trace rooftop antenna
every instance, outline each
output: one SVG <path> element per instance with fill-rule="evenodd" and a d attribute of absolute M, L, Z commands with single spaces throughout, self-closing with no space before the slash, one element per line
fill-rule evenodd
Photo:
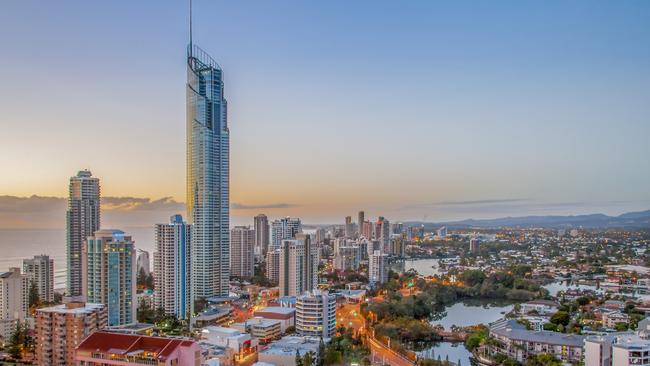
<path fill-rule="evenodd" d="M 192 0 L 189 0 L 189 54 L 191 58 L 193 50 L 192 33 Z"/>

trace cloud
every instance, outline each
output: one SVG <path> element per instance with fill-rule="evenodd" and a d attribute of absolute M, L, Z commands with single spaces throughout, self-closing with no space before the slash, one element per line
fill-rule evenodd
<path fill-rule="evenodd" d="M 177 210 L 181 211 L 185 209 L 185 203 L 175 201 L 172 197 L 165 197 L 155 200 L 148 198 L 120 197 L 103 197 L 101 202 L 103 211 L 104 210 L 135 211 L 146 211 L 169 210 Z"/>
<path fill-rule="evenodd" d="M 287 203 L 281 203 L 261 204 L 257 205 L 251 204 L 246 204 L 233 202 L 230 207 L 233 209 L 247 210 L 250 209 L 272 209 L 289 208 L 298 206 L 298 205 Z"/>
<path fill-rule="evenodd" d="M 0 228 L 12 229 L 61 228 L 65 227 L 67 199 L 62 197 L 47 197 L 39 196 L 21 197 L 5 195 L 0 197 Z M 184 213 L 185 209 L 184 203 L 176 201 L 170 197 L 164 197 L 159 199 L 128 197 L 101 197 L 102 213 L 102 227 L 151 226 L 155 223 L 166 222 L 169 216 L 176 213 Z"/>

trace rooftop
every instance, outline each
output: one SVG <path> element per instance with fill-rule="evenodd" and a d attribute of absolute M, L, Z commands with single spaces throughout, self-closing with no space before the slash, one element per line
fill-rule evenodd
<path fill-rule="evenodd" d="M 268 312 L 284 314 L 291 314 L 295 313 L 295 308 L 284 307 L 270 306 L 256 311 L 256 313 L 261 313 Z"/>
<path fill-rule="evenodd" d="M 528 330 L 522 325 L 513 320 L 505 320 L 507 321 L 497 322 L 490 326 L 490 333 L 492 333 L 502 337 L 506 337 L 512 340 L 558 345 L 578 347 L 582 347 L 584 342 L 585 336 L 570 334 L 566 334 L 549 331 L 532 331 Z"/>
<path fill-rule="evenodd" d="M 38 309 L 37 312 L 51 313 L 70 314 L 76 314 L 89 313 L 105 308 L 105 304 L 91 303 L 86 303 L 82 305 L 82 303 L 70 303 L 73 304 L 78 304 L 78 306 L 69 306 L 70 302 L 69 304 L 62 304 L 50 307 Z"/>
<path fill-rule="evenodd" d="M 90 335 L 77 346 L 77 350 L 82 350 L 90 352 L 106 353 L 110 353 L 124 356 L 136 352 L 149 352 L 155 354 L 154 358 L 160 361 L 164 361 L 179 347 L 189 347 L 195 343 L 191 340 L 166 338 L 113 333 L 102 331 L 98 331 Z"/>

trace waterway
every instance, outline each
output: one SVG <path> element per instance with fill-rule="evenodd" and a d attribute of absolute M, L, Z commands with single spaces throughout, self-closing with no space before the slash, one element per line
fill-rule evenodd
<path fill-rule="evenodd" d="M 511 311 L 513 307 L 512 303 L 481 300 L 469 300 L 460 302 L 447 307 L 444 312 L 434 319 L 430 324 L 443 326 L 448 331 L 453 325 L 463 327 L 480 324 L 487 325 L 502 318 L 505 314 Z M 421 357 L 437 359 L 439 355 L 441 360 L 447 359 L 456 364 L 459 360 L 461 365 L 466 366 L 473 365 L 472 355 L 461 342 L 438 342 L 417 353 Z M 446 271 L 440 269 L 438 259 L 417 259 L 413 260 L 406 260 L 394 263 L 392 268 L 400 273 L 412 269 L 425 276 L 441 274 Z"/>
<path fill-rule="evenodd" d="M 578 290 L 592 290 L 598 292 L 602 291 L 598 287 L 594 285 L 580 284 L 578 282 L 570 280 L 564 280 L 560 281 L 555 281 L 542 287 L 549 291 L 550 296 L 557 296 L 559 292 L 564 291 L 571 289 Z"/>
<path fill-rule="evenodd" d="M 446 330 L 450 330 L 452 326 L 465 327 L 480 324 L 487 325 L 500 319 L 513 308 L 513 304 L 504 302 L 499 302 L 479 300 L 470 300 L 459 302 L 447 307 L 445 311 L 440 319 L 432 320 L 431 324 L 443 326 Z"/>
<path fill-rule="evenodd" d="M 473 365 L 472 360 L 472 355 L 465 347 L 463 343 L 457 342 L 440 342 L 434 344 L 425 350 L 417 352 L 418 356 L 424 358 L 437 360 L 439 356 L 442 361 L 447 360 L 461 366 L 468 366 Z"/>

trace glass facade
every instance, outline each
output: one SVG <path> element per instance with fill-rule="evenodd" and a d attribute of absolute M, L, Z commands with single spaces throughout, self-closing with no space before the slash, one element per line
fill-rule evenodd
<path fill-rule="evenodd" d="M 108 326 L 117 326 L 131 324 L 136 321 L 135 313 L 136 297 L 135 248 L 130 236 L 125 236 L 123 232 L 118 230 L 98 230 L 94 236 L 88 238 L 85 262 L 86 272 L 87 302 L 106 304 L 108 312 Z"/>
<path fill-rule="evenodd" d="M 229 288 L 229 133 L 227 121 L 227 105 L 224 95 L 223 74 L 221 69 L 215 61 L 197 46 L 189 46 L 187 61 L 187 200 L 188 220 L 192 225 L 191 251 L 192 255 L 192 299 L 216 296 L 227 296 Z"/>

